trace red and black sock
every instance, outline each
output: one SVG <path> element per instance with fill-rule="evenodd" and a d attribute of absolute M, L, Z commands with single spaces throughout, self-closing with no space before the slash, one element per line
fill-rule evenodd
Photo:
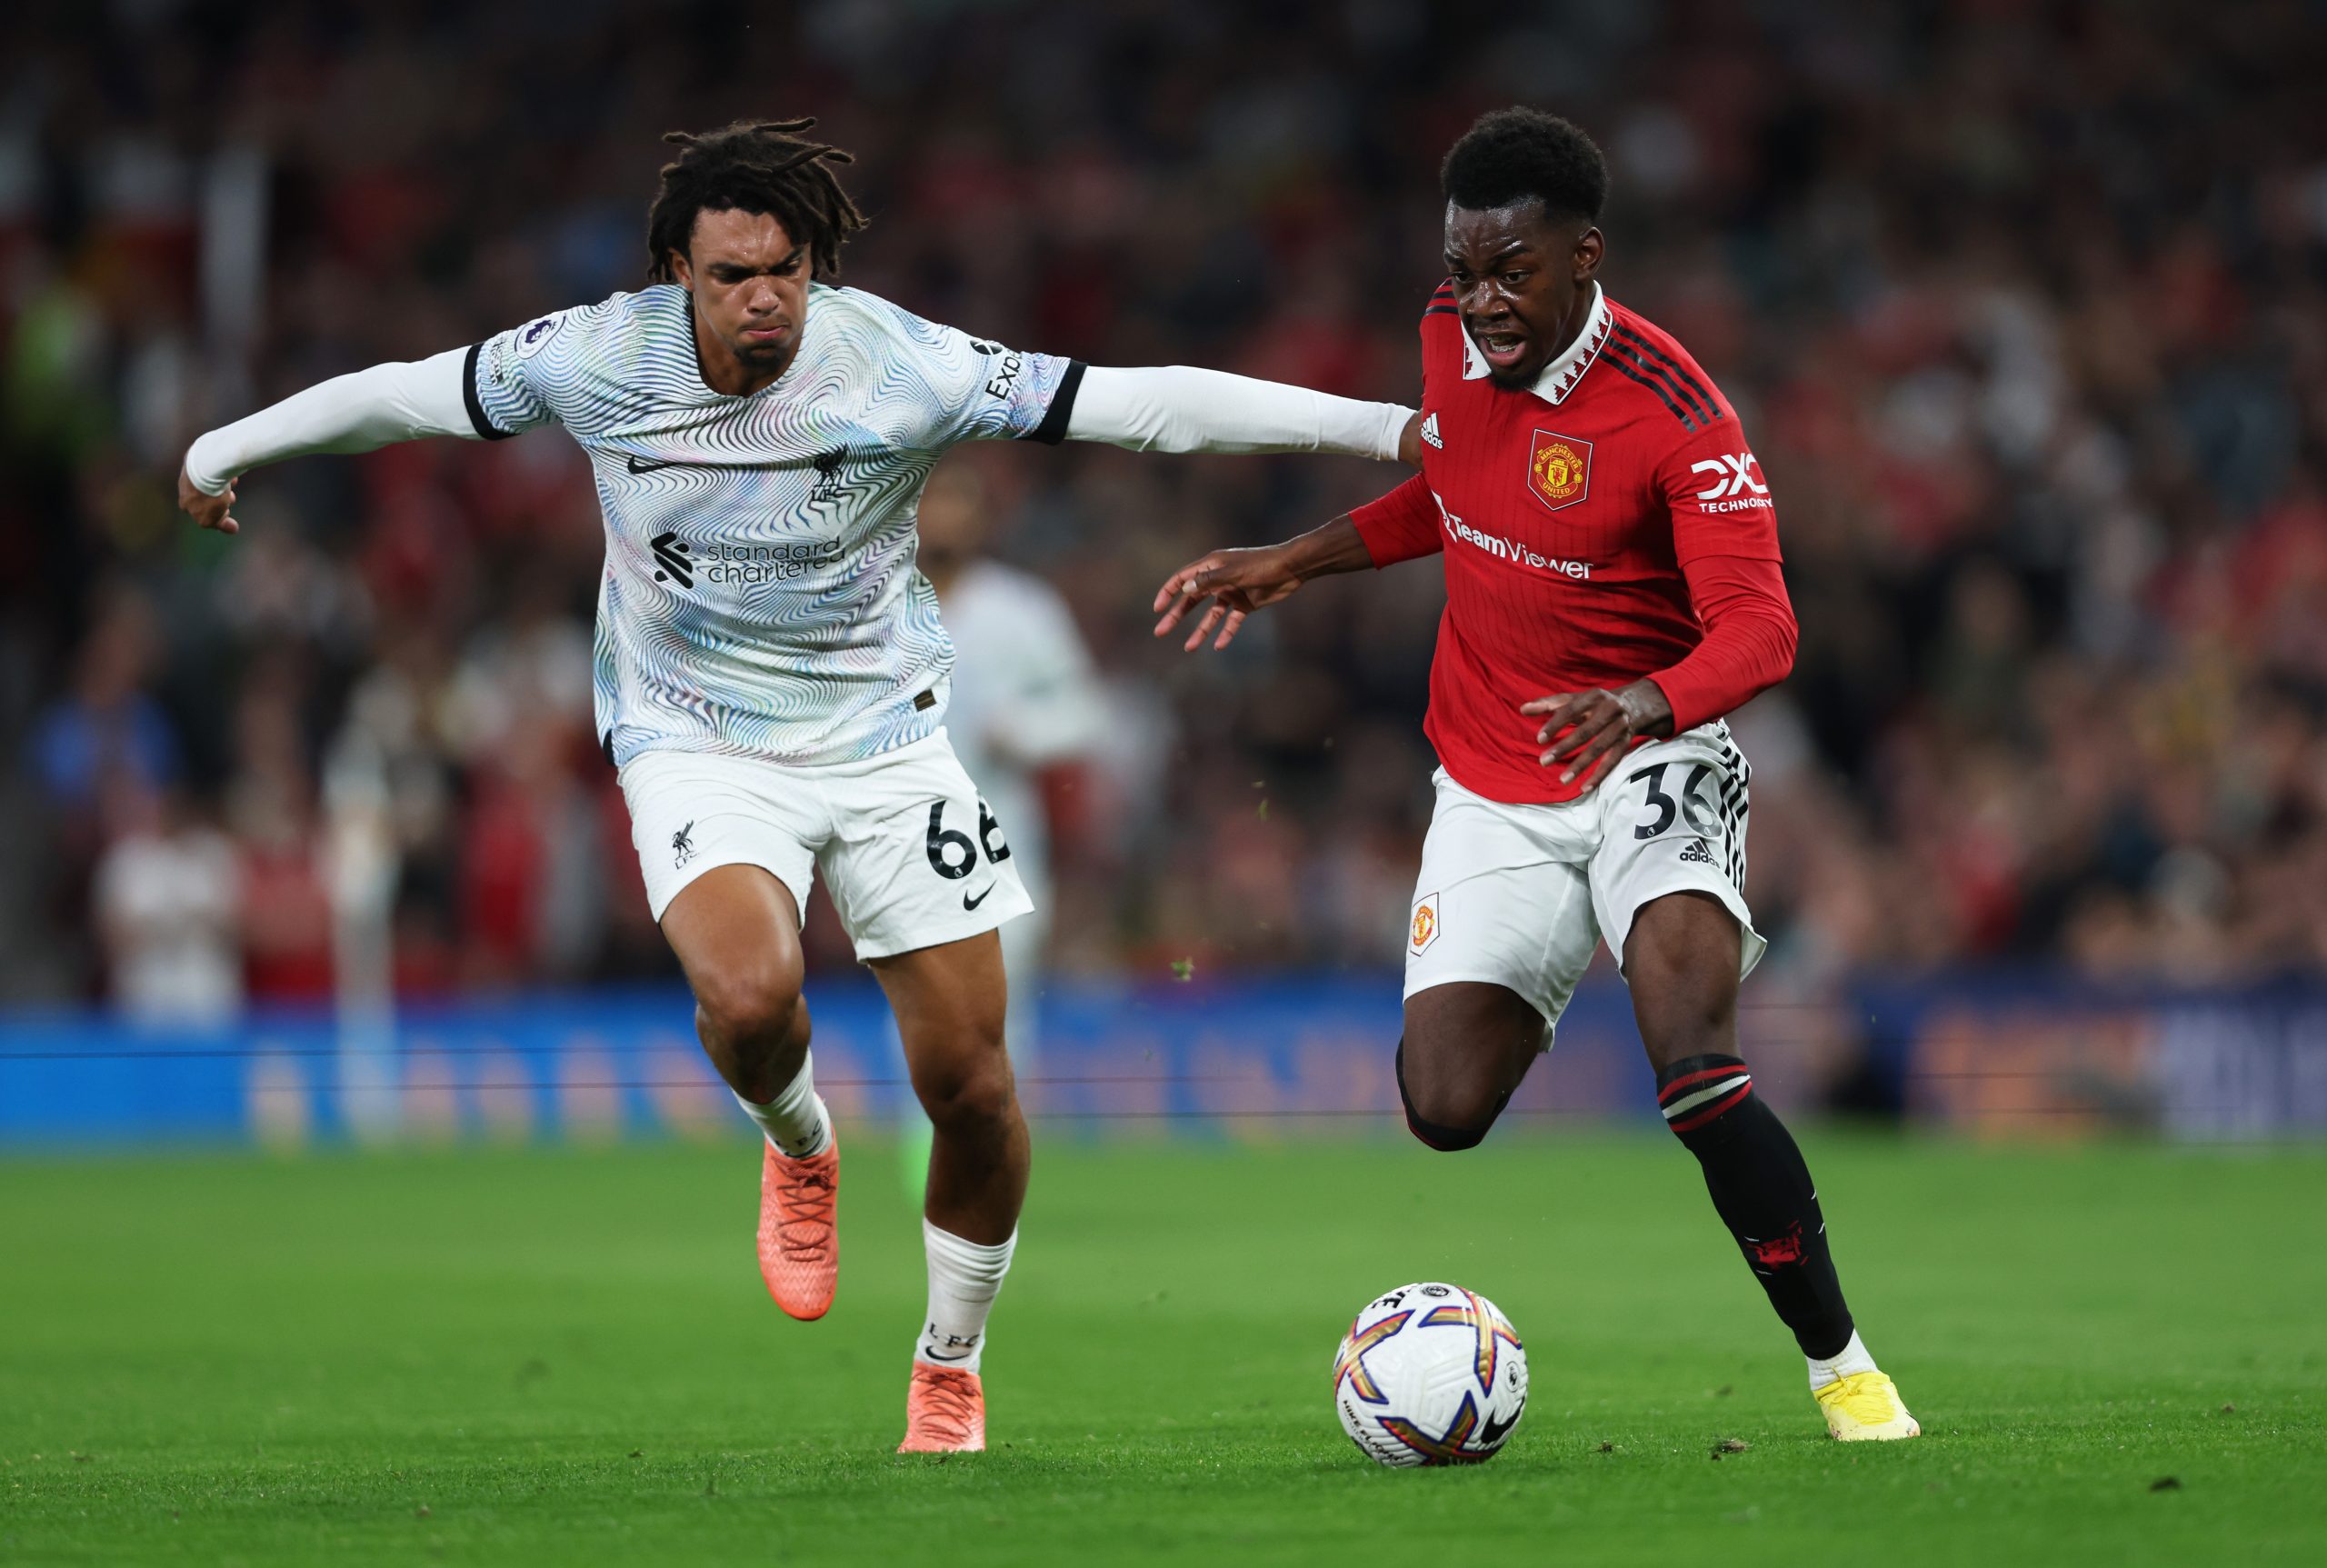
<path fill-rule="evenodd" d="M 1670 1128 L 1699 1160 L 1712 1200 L 1783 1322 L 1793 1332 L 1805 1356 L 1831 1359 L 1847 1345 L 1854 1328 L 1835 1272 L 1813 1183 L 1798 1147 L 1776 1114 L 1753 1093 L 1751 1074 L 1743 1059 L 1709 1054 L 1673 1064 L 1659 1075 L 1659 1104 Z"/>

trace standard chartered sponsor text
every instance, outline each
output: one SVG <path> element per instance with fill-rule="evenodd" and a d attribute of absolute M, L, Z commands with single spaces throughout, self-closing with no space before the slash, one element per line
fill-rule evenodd
<path fill-rule="evenodd" d="M 711 543 L 703 547 L 700 574 L 710 584 L 748 585 L 800 579 L 816 568 L 829 566 L 840 560 L 844 549 L 837 539 L 785 544 L 744 544 Z"/>

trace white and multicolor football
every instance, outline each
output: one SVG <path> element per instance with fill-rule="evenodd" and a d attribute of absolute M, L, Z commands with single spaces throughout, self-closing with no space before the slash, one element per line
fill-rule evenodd
<path fill-rule="evenodd" d="M 1334 1403 L 1343 1427 L 1363 1453 L 1382 1464 L 1397 1467 L 1483 1463 L 1501 1449 L 1524 1410 L 1529 1373 L 1522 1343 L 1506 1317 L 1485 1297 L 1454 1285 L 1427 1281 L 1403 1286 L 1380 1296 L 1360 1311 L 1337 1352 L 1333 1368 Z"/>

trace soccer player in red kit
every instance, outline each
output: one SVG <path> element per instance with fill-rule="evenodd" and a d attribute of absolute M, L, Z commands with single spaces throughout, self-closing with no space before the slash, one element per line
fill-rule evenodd
<path fill-rule="evenodd" d="M 1442 763 L 1411 923 L 1398 1076 L 1412 1131 L 1433 1149 L 1466 1150 L 1480 1142 L 1539 1054 L 1603 936 L 1622 964 L 1668 1125 L 1700 1162 L 1715 1207 L 1808 1360 L 1810 1386 L 1836 1438 L 1912 1438 L 1921 1430 L 1863 1345 L 1842 1294 L 1813 1180 L 1797 1145 L 1753 1086 L 1735 1037 L 1738 986 L 1764 950 L 1743 896 L 1749 773 L 1723 716 L 1789 673 L 1796 641 L 1768 485 L 1726 398 L 1676 341 L 1601 291 L 1605 163 L 1590 137 L 1564 119 L 1518 107 L 1483 115 L 1443 161 L 1445 279 L 1423 313 L 1422 473 L 1394 491 L 1308 534 L 1268 548 L 1217 551 L 1174 573 L 1156 597 L 1160 636 L 1203 604 L 1186 647 L 1225 646 L 1249 613 L 1286 597 L 1310 578 L 1443 554 L 1448 597 L 1433 665 L 1426 730 Z"/>

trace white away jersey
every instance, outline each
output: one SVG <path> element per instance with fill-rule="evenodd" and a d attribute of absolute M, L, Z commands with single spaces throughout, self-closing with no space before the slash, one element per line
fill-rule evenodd
<path fill-rule="evenodd" d="M 930 735 L 944 719 L 953 654 L 931 586 L 915 569 L 917 504 L 933 464 L 955 442 L 984 438 L 1061 439 L 1081 368 L 1064 359 L 1017 353 L 924 319 L 859 290 L 812 285 L 799 351 L 781 379 L 748 397 L 724 396 L 702 381 L 686 293 L 667 284 L 544 317 L 472 348 L 464 382 L 477 433 L 493 439 L 555 421 L 578 441 L 592 460 L 608 540 L 594 638 L 595 715 L 610 760 L 619 764 L 653 749 L 754 755 L 793 764 L 856 761 Z"/>

